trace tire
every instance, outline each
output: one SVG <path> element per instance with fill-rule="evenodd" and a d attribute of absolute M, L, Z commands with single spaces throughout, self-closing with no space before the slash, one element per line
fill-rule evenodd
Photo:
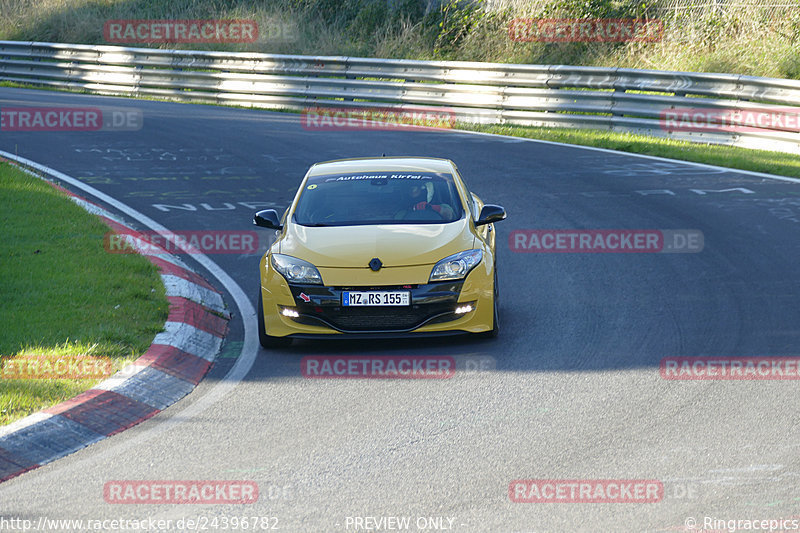
<path fill-rule="evenodd" d="M 258 312 L 257 317 L 259 341 L 262 347 L 266 349 L 273 349 L 287 347 L 292 344 L 292 339 L 287 337 L 275 337 L 267 335 L 265 328 L 265 325 L 263 309 L 263 299 L 260 288 L 259 290 L 258 301 Z"/>

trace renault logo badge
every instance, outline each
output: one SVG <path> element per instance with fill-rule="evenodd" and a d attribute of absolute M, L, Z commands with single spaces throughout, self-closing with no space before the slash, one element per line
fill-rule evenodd
<path fill-rule="evenodd" d="M 377 271 L 380 270 L 382 266 L 382 261 L 378 258 L 374 258 L 369 261 L 369 266 L 373 271 Z"/>

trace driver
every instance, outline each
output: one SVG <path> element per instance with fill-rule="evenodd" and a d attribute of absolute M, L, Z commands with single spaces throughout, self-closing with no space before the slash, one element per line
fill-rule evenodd
<path fill-rule="evenodd" d="M 416 183 L 412 185 L 410 196 L 411 211 L 419 211 L 427 209 L 431 209 L 440 215 L 443 219 L 450 220 L 454 217 L 454 210 L 447 204 L 435 204 L 429 203 L 433 196 L 433 183 L 420 184 Z"/>

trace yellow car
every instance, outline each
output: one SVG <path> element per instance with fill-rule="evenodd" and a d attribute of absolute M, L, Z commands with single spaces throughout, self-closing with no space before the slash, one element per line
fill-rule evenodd
<path fill-rule="evenodd" d="M 328 161 L 311 166 L 290 206 L 281 218 L 274 209 L 257 212 L 253 224 L 277 230 L 277 239 L 260 261 L 259 335 L 262 346 L 272 348 L 288 345 L 293 338 L 322 338 L 431 336 L 458 333 L 482 333 L 491 337 L 498 333 L 497 284 L 494 222 L 506 219 L 504 208 L 484 203 L 468 190 L 452 160 L 416 157 L 382 157 Z"/>

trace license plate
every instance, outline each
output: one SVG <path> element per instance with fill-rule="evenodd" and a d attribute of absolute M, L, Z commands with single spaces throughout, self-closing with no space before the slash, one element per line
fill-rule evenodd
<path fill-rule="evenodd" d="M 342 306 L 406 306 L 410 305 L 410 291 L 344 291 L 342 294 Z"/>

